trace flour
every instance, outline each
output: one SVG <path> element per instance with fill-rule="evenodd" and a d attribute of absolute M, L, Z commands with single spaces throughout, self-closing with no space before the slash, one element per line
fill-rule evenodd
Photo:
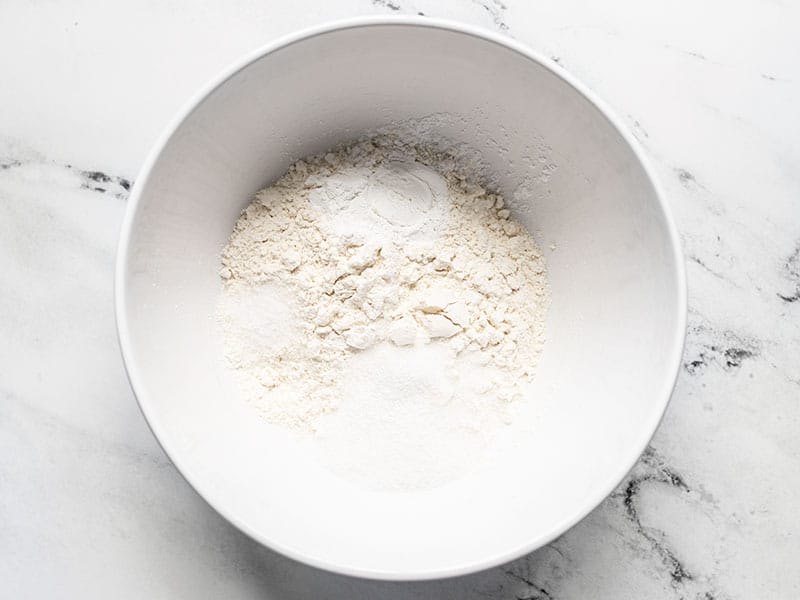
<path fill-rule="evenodd" d="M 457 478 L 478 462 L 498 430 L 512 420 L 525 384 L 531 379 L 543 341 L 544 319 L 549 301 L 544 261 L 531 236 L 512 218 L 502 198 L 468 179 L 451 157 L 409 144 L 394 136 L 382 135 L 294 164 L 283 178 L 259 193 L 242 214 L 222 255 L 223 293 L 219 310 L 228 361 L 245 396 L 267 421 L 313 437 L 329 467 L 346 478 L 377 489 L 427 489 Z"/>

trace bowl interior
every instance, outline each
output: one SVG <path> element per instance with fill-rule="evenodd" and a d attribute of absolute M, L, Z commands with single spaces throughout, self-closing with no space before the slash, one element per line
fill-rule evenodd
<path fill-rule="evenodd" d="M 668 221 L 649 176 L 626 139 L 594 104 L 552 70 L 494 39 L 434 25 L 396 22 L 327 29 L 264 54 L 229 76 L 186 115 L 139 178 L 122 245 L 118 289 L 120 335 L 131 380 L 150 425 L 173 461 L 201 494 L 226 517 L 259 540 L 294 557 L 340 572 L 391 578 L 423 578 L 464 572 L 502 562 L 550 540 L 599 503 L 636 460 L 660 419 L 673 382 L 682 340 L 683 306 L 681 271 Z M 225 368 L 213 314 L 219 291 L 219 255 L 239 214 L 256 191 L 282 174 L 292 161 L 390 123 L 413 119 L 424 142 L 451 145 L 480 157 L 487 177 L 504 192 L 516 215 L 536 237 L 547 256 L 552 297 L 546 344 L 528 410 L 501 436 L 486 463 L 462 479 L 430 491 L 407 493 L 372 492 L 332 475 L 298 440 L 258 420 L 239 396 Z"/>

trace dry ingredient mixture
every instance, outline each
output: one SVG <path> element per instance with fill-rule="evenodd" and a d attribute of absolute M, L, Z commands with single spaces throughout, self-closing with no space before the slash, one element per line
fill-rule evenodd
<path fill-rule="evenodd" d="M 532 237 L 511 216 L 502 198 L 469 179 L 452 157 L 407 143 L 393 135 L 381 135 L 293 164 L 286 175 L 259 193 L 242 214 L 222 255 L 223 293 L 219 309 L 227 359 L 246 398 L 268 422 L 313 436 L 328 466 L 343 477 L 377 489 L 426 489 L 454 480 L 480 461 L 497 430 L 511 421 L 540 354 L 549 299 L 544 260 Z"/>

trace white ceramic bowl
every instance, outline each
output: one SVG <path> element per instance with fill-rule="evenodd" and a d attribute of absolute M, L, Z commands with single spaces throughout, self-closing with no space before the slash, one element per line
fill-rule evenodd
<path fill-rule="evenodd" d="M 685 278 L 677 234 L 653 176 L 631 136 L 587 90 L 558 68 L 510 39 L 468 27 L 424 19 L 355 19 L 309 30 L 277 42 L 240 61 L 198 94 L 171 124 L 146 161 L 130 199 L 119 248 L 116 283 L 116 308 L 120 341 L 129 377 L 146 419 L 165 451 L 194 488 L 230 522 L 267 546 L 312 565 L 347 574 L 386 579 L 421 579 L 463 574 L 512 560 L 554 539 L 596 507 L 624 477 L 651 438 L 666 407 L 679 366 L 685 327 Z M 432 136 L 453 140 L 480 153 L 514 208 L 547 252 L 552 298 L 545 349 L 531 394 L 533 410 L 503 437 L 515 442 L 498 448 L 497 457 L 460 480 L 428 492 L 374 493 L 337 478 L 300 450 L 290 436 L 260 422 L 238 396 L 223 362 L 213 315 L 219 289 L 219 254 L 239 213 L 258 189 L 281 175 L 292 162 L 387 123 L 430 116 Z"/>

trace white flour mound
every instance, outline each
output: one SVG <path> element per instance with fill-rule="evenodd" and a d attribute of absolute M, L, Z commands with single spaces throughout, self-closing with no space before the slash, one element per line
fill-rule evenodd
<path fill-rule="evenodd" d="M 226 355 L 247 400 L 271 423 L 313 435 L 327 464 L 343 477 L 377 489 L 428 489 L 455 479 L 477 464 L 497 431 L 512 420 L 524 386 L 532 376 L 543 341 L 544 320 L 549 302 L 544 260 L 531 236 L 511 217 L 501 197 L 470 181 L 450 158 L 384 134 L 293 165 L 285 176 L 259 193 L 242 214 L 222 255 L 223 296 L 219 308 Z"/>

